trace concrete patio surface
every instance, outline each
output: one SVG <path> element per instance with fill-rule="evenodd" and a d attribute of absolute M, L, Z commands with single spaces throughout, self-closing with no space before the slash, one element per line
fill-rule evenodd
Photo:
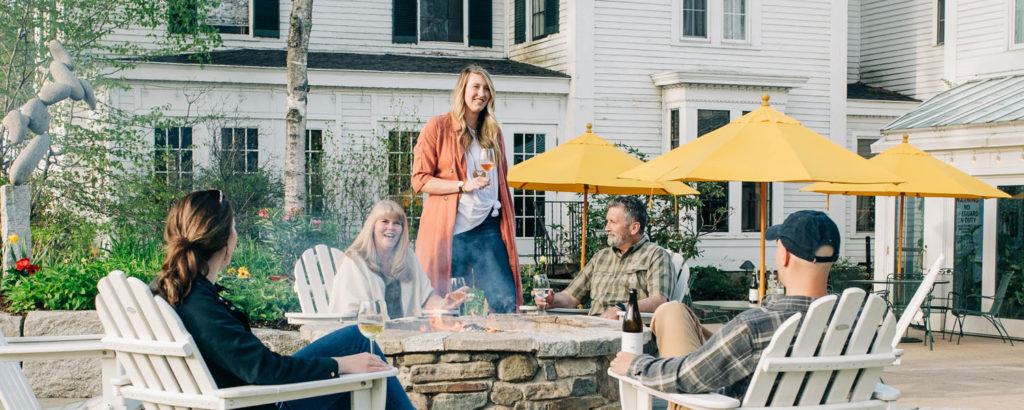
<path fill-rule="evenodd" d="M 1024 407 L 1024 341 L 1015 341 L 1015 347 L 996 338 L 965 336 L 959 344 L 954 341 L 940 340 L 937 334 L 933 351 L 922 343 L 903 343 L 898 346 L 905 351 L 901 365 L 887 368 L 882 377 L 885 383 L 899 389 L 902 395 L 898 403 L 902 408 L 955 409 L 1020 409 Z M 922 338 L 924 332 L 912 329 L 909 336 Z"/>

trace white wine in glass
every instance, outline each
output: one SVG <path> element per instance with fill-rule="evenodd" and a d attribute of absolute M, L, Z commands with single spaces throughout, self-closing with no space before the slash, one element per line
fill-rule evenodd
<path fill-rule="evenodd" d="M 382 304 L 378 299 L 371 301 L 365 301 L 361 302 L 359 311 L 357 317 L 357 323 L 358 329 L 362 335 L 370 340 L 370 353 L 373 354 L 373 344 L 376 338 L 383 332 L 385 325 Z"/>
<path fill-rule="evenodd" d="M 549 296 L 552 291 L 551 285 L 549 280 L 545 274 L 539 274 L 533 276 L 532 283 L 532 293 L 535 299 L 545 299 Z"/>
<path fill-rule="evenodd" d="M 479 159 L 479 165 L 481 169 L 474 170 L 473 175 L 475 177 L 483 177 L 487 176 L 487 172 L 491 171 L 494 167 L 495 163 L 495 150 L 492 148 L 482 148 Z"/>

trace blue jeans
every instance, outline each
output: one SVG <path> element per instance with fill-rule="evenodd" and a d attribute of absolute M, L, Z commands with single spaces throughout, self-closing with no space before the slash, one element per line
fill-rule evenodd
<path fill-rule="evenodd" d="M 515 286 L 510 266 L 507 249 L 501 237 L 499 217 L 488 217 L 478 226 L 468 231 L 453 236 L 451 277 L 465 277 L 469 285 L 484 290 L 488 304 L 497 313 L 511 313 L 516 311 L 516 303 Z"/>
<path fill-rule="evenodd" d="M 371 341 L 359 333 L 357 326 L 352 325 L 335 331 L 315 341 L 291 356 L 298 357 L 339 357 L 364 352 L 369 352 Z M 350 409 L 350 393 L 341 393 L 337 394 L 315 397 L 280 403 L 280 409 L 284 410 L 313 409 Z M 415 409 L 407 396 L 403 387 L 395 377 L 387 378 L 386 409 L 395 410 Z M 379 347 L 374 345 L 374 353 L 383 359 L 385 359 Z"/>

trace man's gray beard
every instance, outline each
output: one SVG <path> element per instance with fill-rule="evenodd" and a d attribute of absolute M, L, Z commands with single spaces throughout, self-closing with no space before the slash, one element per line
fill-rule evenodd
<path fill-rule="evenodd" d="M 608 246 L 612 247 L 616 247 L 620 246 L 623 242 L 623 241 L 620 235 L 610 234 L 609 234 L 606 239 Z"/>

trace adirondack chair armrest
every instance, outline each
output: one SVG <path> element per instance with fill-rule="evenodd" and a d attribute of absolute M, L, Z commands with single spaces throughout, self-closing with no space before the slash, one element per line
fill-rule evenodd
<path fill-rule="evenodd" d="M 7 338 L 8 345 L 0 347 L 0 361 L 50 360 L 54 359 L 85 358 L 113 358 L 113 351 L 106 348 L 100 341 L 101 335 L 77 335 L 73 336 L 16 337 Z"/>
<path fill-rule="evenodd" d="M 286 312 L 285 315 L 288 322 L 292 324 L 301 324 L 323 322 L 339 322 L 345 320 L 355 320 L 357 316 L 355 312 L 341 313 L 313 313 L 291 312 Z"/>
<path fill-rule="evenodd" d="M 901 395 L 900 391 L 896 389 L 884 384 L 880 382 L 875 385 L 875 388 L 872 397 L 874 399 L 890 402 L 895 401 L 899 399 Z"/>
<path fill-rule="evenodd" d="M 338 377 L 327 379 L 305 382 L 274 385 L 251 385 L 219 389 L 212 393 L 216 396 L 227 399 L 240 398 L 248 398 L 253 396 L 282 395 L 288 393 L 299 392 L 324 387 L 363 383 L 398 375 L 398 369 L 392 369 L 387 371 L 356 374 L 345 374 Z"/>
<path fill-rule="evenodd" d="M 667 393 L 652 389 L 643 385 L 637 380 L 627 376 L 618 375 L 609 369 L 608 374 L 619 381 L 630 385 L 633 389 L 644 392 L 652 396 L 661 398 L 669 402 L 679 404 L 690 408 L 713 409 L 733 409 L 739 407 L 741 403 L 738 399 L 715 393 L 693 394 L 689 394 Z M 620 390 L 620 395 L 625 393 Z"/>
<path fill-rule="evenodd" d="M 866 367 L 882 367 L 893 364 L 898 357 L 894 351 L 885 353 L 878 353 L 855 355 L 848 355 L 833 357 L 774 357 L 764 358 L 760 361 L 764 371 L 778 372 L 809 371 L 858 369 Z"/>

